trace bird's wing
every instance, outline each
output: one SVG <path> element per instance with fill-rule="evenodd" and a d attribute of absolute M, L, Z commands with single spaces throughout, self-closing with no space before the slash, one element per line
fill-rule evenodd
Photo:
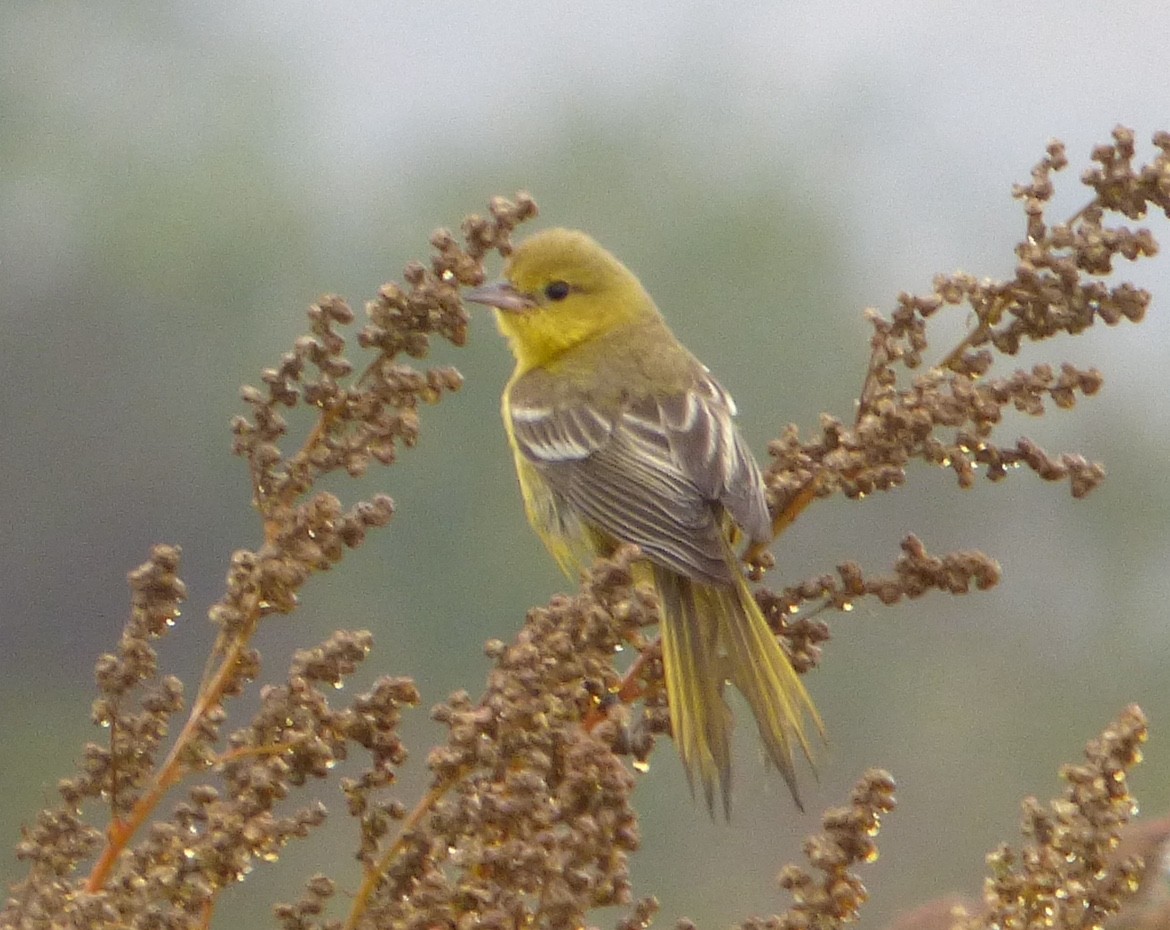
<path fill-rule="evenodd" d="M 658 407 L 672 451 L 682 470 L 709 499 L 718 501 L 751 540 L 760 541 L 770 538 L 771 525 L 760 468 L 734 422 L 736 407 L 732 396 L 704 369 L 693 390 L 659 399 Z"/>
<path fill-rule="evenodd" d="M 646 397 L 628 402 L 620 411 L 608 416 L 583 401 L 552 406 L 512 402 L 509 410 L 514 438 L 524 458 L 536 468 L 559 499 L 586 521 L 617 540 L 637 544 L 648 557 L 672 570 L 705 582 L 726 585 L 735 578 L 729 565 L 720 509 L 725 510 L 753 538 L 764 538 L 769 521 L 758 467 L 731 420 L 735 408 L 726 392 L 707 375 L 690 390 L 662 397 Z"/>

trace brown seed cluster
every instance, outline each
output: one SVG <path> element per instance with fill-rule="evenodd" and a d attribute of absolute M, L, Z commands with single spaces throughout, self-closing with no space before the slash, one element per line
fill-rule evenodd
<path fill-rule="evenodd" d="M 1140 873 L 1135 891 L 1122 901 L 1121 907 L 1106 923 L 1107 930 L 1156 930 L 1170 926 L 1170 886 L 1167 882 L 1167 865 L 1170 861 L 1170 815 L 1151 820 L 1138 820 L 1130 823 L 1122 830 L 1119 843 L 1110 856 L 1109 869 L 1122 869 L 1125 863 L 1140 864 Z"/>
<path fill-rule="evenodd" d="M 890 606 L 906 598 L 915 599 L 933 590 L 956 595 L 968 593 L 971 589 L 986 590 L 998 583 L 1002 569 L 995 560 L 976 550 L 952 552 L 940 557 L 929 554 L 921 540 L 912 533 L 901 542 L 902 553 L 895 562 L 892 573 L 866 577 L 858 563 L 850 561 L 838 566 L 836 575 L 824 574 L 776 592 L 763 587 L 756 591 L 756 597 L 772 629 L 782 638 L 795 667 L 802 673 L 818 665 L 822 644 L 830 638 L 828 626 L 816 616 L 826 610 L 850 611 L 861 597 L 876 597 L 883 605 Z M 815 605 L 815 610 L 795 616 L 803 605 Z"/>
<path fill-rule="evenodd" d="M 286 683 L 261 689 L 260 706 L 249 723 L 229 736 L 224 749 L 216 749 L 225 711 L 217 704 L 192 717 L 164 761 L 158 762 L 158 749 L 180 704 L 180 690 L 173 678 L 159 676 L 150 640 L 164 632 L 185 590 L 176 575 L 178 550 L 160 545 L 146 564 L 130 574 L 134 604 L 119 656 L 99 659 L 98 676 L 103 695 L 95 704 L 96 720 L 111 729 L 110 749 L 88 746 L 83 773 L 60 783 L 61 806 L 42 812 L 16 852 L 30 864 L 27 878 L 13 887 L 0 926 L 58 928 L 207 927 L 220 891 L 246 878 L 259 863 L 276 861 L 287 842 L 304 837 L 326 817 L 319 801 L 288 810 L 289 793 L 309 781 L 327 779 L 335 763 L 364 748 L 370 762 L 346 788 L 355 801 L 392 784 L 406 753 L 397 735 L 401 708 L 418 703 L 418 693 L 409 680 L 382 678 L 345 708 L 332 709 L 327 698 L 369 653 L 373 640 L 367 632 L 337 632 L 318 647 L 296 654 Z M 143 823 L 171 787 L 190 776 L 212 779 L 190 785 L 168 815 Z M 103 803 L 113 812 L 104 836 L 84 818 L 88 807 Z M 255 673 L 253 660 L 239 660 Z"/>
<path fill-rule="evenodd" d="M 1138 220 L 1152 207 L 1170 215 L 1170 133 L 1155 134 L 1156 155 L 1147 165 L 1135 166 L 1134 133 L 1118 126 L 1112 144 L 1094 149 L 1095 166 L 1081 178 L 1095 196 L 1067 222 L 1050 225 L 1044 213 L 1055 192 L 1053 175 L 1068 165 L 1062 144 L 1054 141 L 1026 184 L 1012 191 L 1025 209 L 1025 236 L 1016 246 L 1016 275 L 1006 281 L 980 280 L 964 272 L 937 277 L 929 296 L 901 295 L 889 320 L 873 310 L 866 313 L 873 330 L 870 359 L 852 423 L 823 414 L 818 437 L 805 441 L 793 425 L 769 445 L 771 460 L 764 476 L 778 533 L 814 499 L 840 493 L 852 499 L 904 486 L 912 460 L 953 471 L 961 488 L 970 488 L 980 473 L 995 483 L 1023 467 L 1047 481 L 1066 481 L 1074 498 L 1083 498 L 1104 479 L 1104 467 L 1075 453 L 1050 454 L 1027 436 L 1002 443 L 996 433 L 1009 409 L 1032 416 L 1073 408 L 1079 397 L 1095 395 L 1104 381 L 1097 369 L 1042 363 L 1001 375 L 992 373 L 998 357 L 1015 355 L 1024 343 L 1082 333 L 1099 320 L 1109 325 L 1142 320 L 1151 296 L 1126 282 L 1111 285 L 1104 280 L 1119 258 L 1134 260 L 1156 254 L 1157 244 L 1148 230 L 1105 225 L 1111 212 Z M 787 638 L 799 668 L 815 665 L 827 628 L 792 616 L 802 604 L 812 603 L 817 610 L 850 608 L 858 596 L 873 595 L 887 605 L 934 588 L 956 594 L 997 584 L 1000 570 L 992 558 L 977 552 L 957 552 L 938 558 L 925 556 L 921 542 L 909 537 L 891 575 L 866 579 L 854 562 L 839 567 L 838 578 L 825 575 L 784 590 L 759 594 L 776 631 Z M 922 371 L 930 353 L 929 320 L 948 308 L 962 309 L 973 322 L 963 339 Z M 757 580 L 774 560 L 757 546 L 745 556 Z"/>
<path fill-rule="evenodd" d="M 1092 156 L 1096 166 L 1081 178 L 1095 196 L 1067 222 L 1050 225 L 1044 212 L 1054 193 L 1053 174 L 1068 165 L 1062 143 L 1054 142 L 1032 173 L 1032 181 L 1013 190 L 1025 210 L 1025 236 L 1016 246 L 1016 275 L 1004 281 L 981 280 L 964 273 L 938 276 L 929 296 L 902 294 L 889 320 L 871 310 L 871 355 L 853 423 L 824 416 L 820 436 L 806 443 L 792 426 L 769 447 L 773 459 L 766 476 L 775 509 L 781 513 L 810 484 L 821 497 L 840 492 L 854 498 L 902 486 L 912 459 L 953 470 L 961 487 L 970 487 L 980 469 L 992 481 L 1002 480 L 1016 466 L 1024 466 L 1046 480 L 1068 481 L 1075 497 L 1085 496 L 1104 477 L 1102 468 L 1076 455 L 1050 455 L 1028 439 L 1007 445 L 995 441 L 995 432 L 1007 408 L 1038 416 L 1050 408 L 1071 409 L 1079 396 L 1095 394 L 1102 382 L 1099 372 L 1062 363 L 1058 371 L 1046 363 L 1000 376 L 989 376 L 997 356 L 1014 356 L 1024 343 L 1080 333 L 1098 321 L 1111 325 L 1142 320 L 1151 295 L 1126 282 L 1110 285 L 1105 280 L 1119 258 L 1134 260 L 1155 254 L 1158 248 L 1149 230 L 1105 225 L 1110 212 L 1139 220 L 1152 207 L 1170 214 L 1170 133 L 1158 133 L 1153 140 L 1158 152 L 1148 165 L 1135 166 L 1134 133 L 1119 126 L 1112 145 L 1097 147 Z M 947 308 L 959 308 L 975 321 L 962 341 L 918 374 L 929 354 L 928 321 Z"/>
<path fill-rule="evenodd" d="M 405 270 L 406 290 L 389 284 L 367 308 L 370 320 L 358 340 L 374 357 L 356 377 L 338 328 L 352 322 L 353 314 L 341 299 L 327 296 L 309 310 L 310 331 L 261 379 L 264 387 L 241 390 L 252 416 L 233 421 L 234 451 L 247 461 L 266 540 L 260 548 L 232 554 L 224 594 L 208 613 L 220 632 L 205 676 L 191 701 L 187 721 L 173 734 L 175 718 L 184 709 L 182 683 L 161 673 L 154 643 L 176 620 L 187 591 L 178 576 L 178 548 L 158 545 L 145 565 L 131 573 L 132 609 L 118 652 L 99 658 L 93 719 L 109 733 L 108 746 L 88 745 L 80 772 L 60 783 L 61 805 L 41 812 L 17 851 L 30 868 L 0 913 L 0 927 L 181 928 L 210 926 L 219 894 L 325 820 L 320 803 L 291 806 L 290 794 L 311 780 L 329 779 L 336 764 L 362 749 L 369 762 L 340 785 L 370 855 L 403 808 L 385 794 L 407 752 L 396 734 L 402 709 L 419 701 L 411 681 L 384 677 L 345 707 L 333 708 L 328 698 L 358 666 L 372 648 L 369 633 L 340 631 L 316 648 L 298 654 L 285 682 L 261 688 L 259 707 L 247 725 L 226 736 L 227 704 L 261 674 L 261 660 L 250 639 L 263 618 L 295 610 L 299 590 L 313 574 L 329 568 L 393 516 L 393 501 L 382 493 L 346 508 L 335 494 L 314 490 L 319 479 L 335 470 L 360 475 L 371 462 L 392 463 L 399 447 L 413 445 L 418 435 L 418 406 L 461 384 L 456 371 L 440 368 L 419 372 L 397 361 L 401 353 L 421 358 L 433 333 L 461 344 L 466 324 L 457 287 L 483 280 L 482 260 L 492 248 L 507 253 L 513 227 L 536 213 L 532 199 L 522 195 L 515 204 L 495 199 L 488 218 L 470 217 L 464 222 L 465 249 L 448 232 L 435 233 L 430 267 L 415 262 Z M 302 901 L 281 911 L 289 926 L 320 913 L 332 887 L 326 879 L 314 879 Z M 281 448 L 291 428 L 284 411 L 299 406 L 315 416 L 305 438 L 290 453 Z M 161 806 L 181 785 L 193 780 L 168 815 Z"/>
<path fill-rule="evenodd" d="M 257 506 L 269 527 L 268 539 L 281 531 L 297 501 L 323 476 L 340 469 L 353 476 L 363 474 L 372 462 L 392 464 L 400 446 L 411 447 L 418 439 L 420 403 L 434 403 L 446 391 L 458 389 L 463 379 L 454 369 L 439 366 L 421 373 L 397 360 L 404 355 L 418 359 L 426 356 L 432 335 L 439 335 L 460 346 L 465 342 L 467 319 L 458 288 L 483 283 L 483 259 L 492 249 L 508 254 L 512 229 L 537 213 L 534 201 L 522 194 L 514 204 L 499 197 L 492 201 L 490 218 L 471 215 L 462 223 L 466 247 L 460 247 L 451 233 L 440 229 L 430 239 L 435 252 L 429 267 L 414 261 L 403 270 L 407 288 L 389 282 L 365 308 L 369 321 L 358 335 L 359 346 L 376 354 L 357 378 L 350 378 L 355 368 L 344 355 L 345 341 L 336 327 L 353 322 L 353 312 L 340 297 L 325 297 L 309 310 L 311 332 L 300 338 L 278 367 L 262 372 L 264 388 L 244 387 L 241 394 L 252 410 L 252 418 L 238 417 L 233 421 L 234 452 L 248 460 Z M 280 446 L 290 426 L 282 411 L 303 404 L 320 412 L 311 432 L 294 452 L 286 455 Z"/>
<path fill-rule="evenodd" d="M 1113 852 L 1119 842 L 1121 830 L 1136 811 L 1136 803 L 1128 791 L 1127 774 L 1141 759 L 1141 746 L 1147 739 L 1147 720 L 1137 705 L 1128 708 L 1101 735 L 1087 744 L 1084 763 L 1064 766 L 1060 775 L 1067 784 L 1063 797 L 1043 807 L 1033 798 L 1023 802 L 1025 846 L 1017 850 L 1004 845 L 988 857 L 990 875 L 984 884 L 984 912 L 968 923 L 970 929 L 1020 930 L 1047 927 L 1083 930 L 1100 927 L 1138 888 L 1143 865 L 1134 859 L 1113 860 Z"/>
<path fill-rule="evenodd" d="M 111 731 L 108 748 L 91 743 L 87 746 L 84 776 L 61 781 L 58 787 L 64 802 L 78 804 L 88 798 L 107 796 L 116 815 L 124 816 L 138 799 L 146 776 L 167 734 L 171 718 L 183 708 L 183 684 L 176 677 L 159 675 L 158 656 L 153 644 L 180 616 L 180 605 L 187 597 L 186 587 L 177 574 L 180 554 L 178 547 L 161 545 L 154 547 L 149 561 L 128 574 L 131 591 L 131 615 L 121 637 L 119 653 L 100 656 L 96 664 L 95 675 L 100 696 L 94 701 L 91 715 L 94 723 Z"/>
<path fill-rule="evenodd" d="M 1068 784 L 1062 797 L 1045 806 L 1030 798 L 1023 803 L 1023 847 L 1016 849 L 1003 845 L 988 857 L 989 871 L 981 904 L 950 896 L 899 915 L 886 930 L 1089 930 L 1106 926 L 1112 930 L 1156 930 L 1170 925 L 1170 894 L 1165 887 L 1163 863 L 1170 837 L 1170 818 L 1128 823 L 1137 807 L 1127 788 L 1127 774 L 1140 760 L 1147 733 L 1147 722 L 1139 707 L 1131 706 L 1085 747 L 1085 763 L 1063 766 L 1060 777 Z"/>
<path fill-rule="evenodd" d="M 494 664 L 484 697 L 477 702 L 461 692 L 436 708 L 433 716 L 448 728 L 448 742 L 432 751 L 427 762 L 434 776 L 433 788 L 403 834 L 377 858 L 365 856 L 368 883 L 351 916 L 351 927 L 453 928 L 582 927 L 590 909 L 631 903 L 627 858 L 640 844 L 636 817 L 629 803 L 634 779 L 613 749 L 619 728 L 604 723 L 591 731 L 581 724 L 618 681 L 612 658 L 622 642 L 656 619 L 653 601 L 636 589 L 630 564 L 639 554 L 629 547 L 589 571 L 578 594 L 531 611 L 516 642 L 488 644 Z M 647 918 L 645 902 L 635 907 L 632 926 Z"/>
<path fill-rule="evenodd" d="M 879 830 L 882 816 L 895 808 L 894 781 L 888 772 L 872 768 L 864 774 L 853 789 L 848 806 L 827 810 L 822 819 L 823 832 L 805 838 L 804 852 L 815 872 L 793 864 L 785 866 L 778 875 L 778 884 L 793 895 L 794 903 L 784 914 L 747 920 L 740 924 L 741 930 L 833 930 L 858 919 L 861 907 L 868 898 L 868 893 L 859 878 L 850 870 L 857 865 L 876 861 L 878 853 L 874 837 Z"/>

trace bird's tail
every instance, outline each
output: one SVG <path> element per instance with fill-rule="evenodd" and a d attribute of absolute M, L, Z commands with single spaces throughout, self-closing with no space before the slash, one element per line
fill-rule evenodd
<path fill-rule="evenodd" d="M 730 586 L 705 585 L 655 564 L 654 579 L 662 604 L 661 637 L 665 678 L 673 735 L 693 788 L 696 778 L 702 784 L 708 807 L 714 809 L 715 787 L 719 786 L 725 814 L 730 813 L 731 714 L 723 696 L 723 682 L 729 678 L 749 704 L 770 760 L 784 777 L 797 804 L 801 804 L 795 776 L 794 745 L 811 761 L 812 755 L 804 721 L 808 718 L 823 737 L 823 724 L 805 688 L 767 623 L 741 572 Z"/>

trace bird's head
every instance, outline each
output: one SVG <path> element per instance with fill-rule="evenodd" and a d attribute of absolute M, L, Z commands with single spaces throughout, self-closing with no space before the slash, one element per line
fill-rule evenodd
<path fill-rule="evenodd" d="M 466 291 L 464 299 L 494 307 L 498 325 L 523 368 L 537 367 L 579 344 L 657 312 L 635 275 L 586 233 L 558 228 L 537 233 L 518 245 L 505 266 L 503 280 Z"/>

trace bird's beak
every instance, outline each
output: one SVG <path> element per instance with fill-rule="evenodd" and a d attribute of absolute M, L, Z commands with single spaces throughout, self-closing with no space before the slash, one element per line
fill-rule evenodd
<path fill-rule="evenodd" d="M 537 304 L 533 299 L 517 291 L 511 283 L 506 280 L 502 280 L 474 288 L 464 292 L 463 296 L 465 300 L 493 307 L 502 311 L 518 313 L 533 309 Z"/>

